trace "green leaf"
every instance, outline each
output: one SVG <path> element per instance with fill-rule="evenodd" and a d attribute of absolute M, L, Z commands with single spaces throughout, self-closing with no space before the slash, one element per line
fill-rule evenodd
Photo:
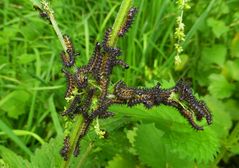
<path fill-rule="evenodd" d="M 19 57 L 18 58 L 20 64 L 27 64 L 35 60 L 36 59 L 36 55 L 30 54 L 24 54 Z"/>
<path fill-rule="evenodd" d="M 233 99 L 231 99 L 227 100 L 224 104 L 225 104 L 225 108 L 228 113 L 230 114 L 232 119 L 235 120 L 239 120 L 239 110 L 238 101 Z"/>
<path fill-rule="evenodd" d="M 135 138 L 137 134 L 137 127 L 135 127 L 131 130 L 128 130 L 126 133 L 126 135 L 129 141 L 132 146 L 133 147 L 129 148 L 129 152 L 135 155 L 136 155 L 136 152 L 134 148 L 135 144 L 134 145 L 135 141 Z"/>
<path fill-rule="evenodd" d="M 137 129 L 137 134 L 136 138 L 135 147 L 139 155 L 139 157 L 141 161 L 149 166 L 154 167 L 165 167 L 166 165 L 166 160 L 167 156 L 165 156 L 165 148 L 163 143 L 162 142 L 162 137 L 164 134 L 164 132 L 157 129 L 154 124 L 146 124 L 148 125 L 143 125 L 139 126 L 138 131 Z M 159 157 L 154 157 L 156 156 L 161 156 Z"/>
<path fill-rule="evenodd" d="M 60 167 L 62 160 L 63 160 L 59 153 L 61 148 L 62 148 L 63 144 L 63 137 L 61 136 L 56 137 L 58 138 L 52 139 L 51 139 L 49 143 L 45 143 L 41 148 L 36 150 L 35 154 L 31 157 L 31 162 L 34 168 L 35 167 L 39 168 L 54 167 Z"/>
<path fill-rule="evenodd" d="M 237 143 L 233 145 L 229 148 L 229 149 L 232 155 L 238 155 L 239 153 L 239 144 Z"/>
<path fill-rule="evenodd" d="M 8 116 L 15 119 L 18 119 L 18 116 L 23 114 L 27 112 L 26 111 L 25 108 L 28 103 L 27 103 L 30 97 L 29 93 L 23 90 L 17 90 L 10 93 L 6 96 L 5 96 L 4 100 L 1 100 L 2 103 L 3 101 L 1 108 L 8 113 Z"/>
<path fill-rule="evenodd" d="M 30 167 L 30 163 L 26 160 L 9 149 L 3 146 L 0 146 L 0 155 L 4 161 L 5 164 L 9 166 L 6 167 L 13 168 L 28 168 Z"/>
<path fill-rule="evenodd" d="M 227 137 L 230 129 L 232 126 L 232 121 L 226 105 L 223 102 L 212 96 L 207 95 L 204 99 L 207 105 L 213 116 L 213 123 L 211 127 L 220 139 Z"/>
<path fill-rule="evenodd" d="M 123 156 L 116 154 L 118 155 L 115 155 L 113 159 L 108 162 L 108 166 L 105 168 L 131 168 L 135 167 L 134 162 L 128 158 L 125 158 L 125 156 Z"/>
<path fill-rule="evenodd" d="M 220 66 L 224 66 L 222 65 L 224 64 L 227 53 L 227 49 L 225 45 L 214 45 L 211 47 L 203 48 L 202 53 L 202 59 L 201 57 L 203 64 L 210 64 L 214 63 Z"/>
<path fill-rule="evenodd" d="M 183 161 L 183 160 L 179 158 L 179 155 L 175 155 L 170 148 L 170 144 L 167 142 L 166 133 L 156 128 L 154 124 L 150 123 L 152 124 L 146 124 L 140 125 L 137 131 L 137 135 L 135 145 L 136 150 L 139 155 L 139 159 L 145 164 L 153 168 L 164 167 L 171 167 L 178 168 L 182 166 L 182 164 L 183 164 L 185 168 L 189 168 L 193 166 L 193 162 L 191 161 Z"/>
<path fill-rule="evenodd" d="M 200 132 L 194 131 L 195 132 L 185 133 L 171 132 L 167 132 L 165 139 L 166 141 L 166 138 L 169 142 L 170 146 L 170 151 L 171 151 L 178 155 L 181 159 L 194 161 L 195 160 L 199 163 L 207 163 L 214 160 L 214 158 L 219 150 L 219 142 L 216 133 L 210 128 L 208 128 Z"/>
<path fill-rule="evenodd" d="M 227 81 L 225 77 L 223 75 L 219 74 L 211 74 L 209 77 L 209 78 L 211 82 L 208 88 L 210 93 L 215 97 L 219 99 L 227 98 L 231 96 L 235 88 L 235 86 Z"/>
<path fill-rule="evenodd" d="M 218 135 L 212 127 L 207 128 L 205 121 L 200 124 L 205 125 L 205 130 L 201 132 L 198 132 L 191 128 L 187 121 L 183 118 L 177 110 L 171 107 L 162 105 L 152 109 L 146 110 L 141 106 L 130 108 L 126 111 L 123 106 L 111 107 L 111 110 L 116 112 L 117 115 L 130 116 L 135 120 L 141 120 L 145 123 L 156 123 L 152 126 L 151 125 L 147 127 L 152 127 L 154 128 L 143 128 L 148 131 L 143 131 L 145 134 L 142 133 L 142 138 L 146 138 L 139 141 L 143 143 L 139 146 L 141 147 L 137 146 L 137 140 L 140 135 L 138 134 L 140 130 L 141 126 L 139 126 L 135 140 L 136 142 L 134 143 L 137 154 L 141 155 L 144 151 L 140 154 L 139 151 L 142 146 L 144 146 L 144 141 L 149 140 L 148 143 L 152 146 L 148 148 L 151 150 L 158 147 L 162 150 L 165 150 L 165 153 L 169 152 L 170 156 L 174 156 L 175 155 L 174 159 L 185 162 L 187 161 L 190 166 L 194 159 L 198 162 L 204 162 L 206 163 L 211 161 L 218 150 L 219 146 Z M 221 125 L 217 125 L 217 128 L 223 130 L 222 133 L 224 133 L 223 122 L 219 121 Z M 225 128 L 225 132 L 228 132 L 228 125 L 230 128 L 230 122 Z M 150 161 L 150 163 L 160 162 L 160 164 L 164 164 L 163 162 L 155 160 L 157 161 Z M 164 135 L 160 136 L 151 136 L 162 133 L 163 130 Z M 147 160 L 143 163 L 150 164 L 146 157 L 142 157 Z M 154 155 L 161 156 L 161 154 L 154 152 Z M 153 144 L 156 143 L 163 143 L 164 139 L 166 144 Z M 212 113 L 216 112 L 217 109 L 213 109 Z M 229 118 L 222 115 L 225 119 Z M 207 146 L 210 144 L 210 147 Z M 216 123 L 216 121 L 212 124 Z"/>
<path fill-rule="evenodd" d="M 232 40 L 230 47 L 230 52 L 232 57 L 237 57 L 238 59 L 239 55 L 239 33 L 236 33 L 234 38 Z M 239 17 L 239 12 L 238 15 Z"/>
<path fill-rule="evenodd" d="M 207 21 L 208 26 L 211 27 L 214 34 L 218 39 L 222 34 L 227 32 L 228 30 L 229 32 L 229 29 L 225 24 L 223 21 L 214 19 L 215 18 L 209 18 Z"/>
<path fill-rule="evenodd" d="M 227 78 L 232 79 L 238 81 L 239 81 L 239 59 L 232 61 L 230 61 L 230 60 L 226 62 L 226 63 L 223 69 L 223 73 Z"/>
<path fill-rule="evenodd" d="M 164 131 L 157 129 L 154 124 L 146 124 L 139 126 L 136 139 L 135 146 L 138 154 L 141 161 L 151 167 L 181 167 L 182 163 L 186 167 L 193 167 L 195 161 L 200 164 L 203 163 L 207 163 L 213 160 L 216 154 L 219 149 L 219 143 L 218 139 L 216 135 L 212 129 L 207 129 L 201 132 L 194 131 L 190 132 L 183 132 L 167 131 L 169 130 Z"/>

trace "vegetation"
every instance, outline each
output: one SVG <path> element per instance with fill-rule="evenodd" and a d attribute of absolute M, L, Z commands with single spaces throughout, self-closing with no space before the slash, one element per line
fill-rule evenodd
<path fill-rule="evenodd" d="M 64 75 L 61 71 L 62 65 L 60 54 L 63 49 L 67 49 L 63 39 L 58 39 L 60 35 L 56 35 L 51 24 L 39 16 L 39 11 L 34 10 L 32 2 L 24 1 L 5 0 L 0 2 L 0 61 L 0 83 L 0 107 L 1 111 L 0 126 L 1 132 L 0 161 L 1 167 L 70 167 L 106 167 L 110 168 L 125 167 L 183 167 L 238 167 L 239 141 L 239 109 L 238 103 L 239 77 L 239 14 L 238 10 L 239 2 L 235 0 L 190 1 L 188 5 L 192 8 L 182 7 L 183 0 L 174 1 L 168 0 L 147 1 L 143 0 L 134 2 L 133 6 L 137 7 L 137 14 L 128 33 L 116 43 L 123 53 L 121 58 L 129 65 L 130 69 L 115 68 L 110 78 L 109 89 L 114 90 L 115 84 L 121 79 L 129 86 L 136 86 L 152 88 L 159 82 L 165 90 L 172 88 L 178 83 L 179 79 L 186 79 L 192 82 L 193 93 L 198 99 L 205 101 L 213 116 L 212 125 L 208 126 L 205 119 L 201 123 L 205 129 L 197 132 L 180 114 L 178 110 L 169 106 L 163 105 L 147 109 L 141 104 L 130 108 L 126 105 L 114 105 L 109 107 L 109 111 L 114 112 L 115 116 L 102 120 L 95 117 L 87 134 L 81 139 L 79 156 L 64 160 L 60 155 L 63 145 L 64 135 L 69 134 L 70 118 L 60 116 L 68 105 L 64 98 L 66 83 Z M 87 1 L 64 0 L 60 1 L 50 1 L 57 23 L 61 31 L 70 36 L 76 51 L 81 53 L 75 60 L 77 68 L 87 64 L 94 50 L 96 42 L 101 42 L 105 37 L 105 30 L 114 24 L 121 2 L 113 0 Z M 82 124 L 82 118 L 73 126 L 77 128 Z M 110 44 L 115 47 L 116 41 L 111 39 Z M 183 29 L 175 29 L 182 24 L 186 25 Z M 149 102 L 143 104 L 148 107 Z M 180 21 L 178 16 L 182 16 Z"/>

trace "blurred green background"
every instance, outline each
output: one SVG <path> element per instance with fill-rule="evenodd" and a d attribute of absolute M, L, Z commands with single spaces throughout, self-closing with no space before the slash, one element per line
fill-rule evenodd
<path fill-rule="evenodd" d="M 112 84 L 121 79 L 131 86 L 152 86 L 159 82 L 165 87 L 171 87 L 180 77 L 192 81 L 192 85 L 195 95 L 206 101 L 213 115 L 213 125 L 200 132 L 193 130 L 175 109 L 163 106 L 146 111 L 143 107 L 129 108 L 122 106 L 112 106 L 112 111 L 116 112 L 116 117 L 100 121 L 100 126 L 109 132 L 109 138 L 105 140 L 99 139 L 92 128 L 82 145 L 82 156 L 90 142 L 95 141 L 94 146 L 83 160 L 81 156 L 74 161 L 73 167 L 182 167 L 214 167 L 239 167 L 239 123 L 239 17 L 239 0 L 194 0 L 190 1 L 191 9 L 184 12 L 184 17 L 186 40 L 183 44 L 184 50 L 182 57 L 183 63 L 175 68 L 174 61 L 175 52 L 174 41 L 175 20 L 179 13 L 176 2 L 172 0 L 135 0 L 135 5 L 139 10 L 132 27 L 127 36 L 119 41 L 118 46 L 122 48 L 122 57 L 131 67 L 126 71 L 119 68 L 115 69 L 111 78 Z M 64 122 L 60 114 L 63 110 L 66 103 L 64 99 L 65 85 L 65 79 L 61 71 L 62 64 L 59 55 L 62 50 L 59 42 L 50 24 L 40 18 L 38 13 L 34 9 L 30 1 L 22 0 L 0 0 L 0 7 L 0 145 L 1 167 L 14 167 L 14 161 L 20 167 L 30 167 L 31 163 L 38 167 L 44 167 L 44 163 L 51 167 L 57 167 L 54 162 L 59 162 L 59 150 L 63 140 L 62 136 Z M 75 48 L 82 54 L 77 58 L 77 65 L 85 64 L 91 56 L 95 43 L 102 40 L 105 29 L 112 26 L 121 2 L 117 0 L 60 0 L 51 0 L 51 6 L 54 10 L 56 19 L 62 32 L 69 35 L 73 40 Z M 51 144 L 47 145 L 51 138 L 55 138 Z M 21 161 L 21 157 L 27 159 Z"/>

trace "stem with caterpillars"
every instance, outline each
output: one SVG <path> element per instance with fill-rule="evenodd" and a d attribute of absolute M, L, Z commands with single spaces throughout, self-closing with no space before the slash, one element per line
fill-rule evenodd
<path fill-rule="evenodd" d="M 118 39 L 118 35 L 117 35 L 121 27 L 125 21 L 127 15 L 130 8 L 131 6 L 132 8 L 133 0 L 123 0 L 122 2 L 118 13 L 112 28 L 111 37 L 109 41 L 109 46 L 114 47 L 116 44 Z"/>

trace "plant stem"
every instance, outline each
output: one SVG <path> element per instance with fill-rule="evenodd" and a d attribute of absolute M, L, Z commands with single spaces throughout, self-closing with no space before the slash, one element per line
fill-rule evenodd
<path fill-rule="evenodd" d="M 111 37 L 109 41 L 109 46 L 115 47 L 114 46 L 116 45 L 118 38 L 118 33 L 121 27 L 125 21 L 126 17 L 131 6 L 132 6 L 133 0 L 123 0 L 120 7 L 119 11 L 117 15 L 114 23 L 112 29 Z"/>
<path fill-rule="evenodd" d="M 46 12 L 49 17 L 50 21 L 55 32 L 65 52 L 67 48 L 64 41 L 62 34 L 60 30 L 60 28 L 59 28 L 54 16 L 54 12 L 50 7 L 47 1 L 46 0 L 42 0 L 41 3 L 41 5 L 33 0 L 31 0 L 32 3 L 43 11 Z"/>
<path fill-rule="evenodd" d="M 70 136 L 69 134 L 70 138 L 70 142 L 69 157 L 67 161 L 64 161 L 63 159 L 61 166 L 63 168 L 68 168 L 70 165 L 71 160 L 73 151 L 75 148 L 77 144 L 78 146 L 77 142 L 79 137 L 80 131 L 81 133 L 81 128 L 83 125 L 83 117 L 79 115 L 75 117 L 76 121 L 73 127 L 72 126 L 73 131 L 72 131 Z"/>

